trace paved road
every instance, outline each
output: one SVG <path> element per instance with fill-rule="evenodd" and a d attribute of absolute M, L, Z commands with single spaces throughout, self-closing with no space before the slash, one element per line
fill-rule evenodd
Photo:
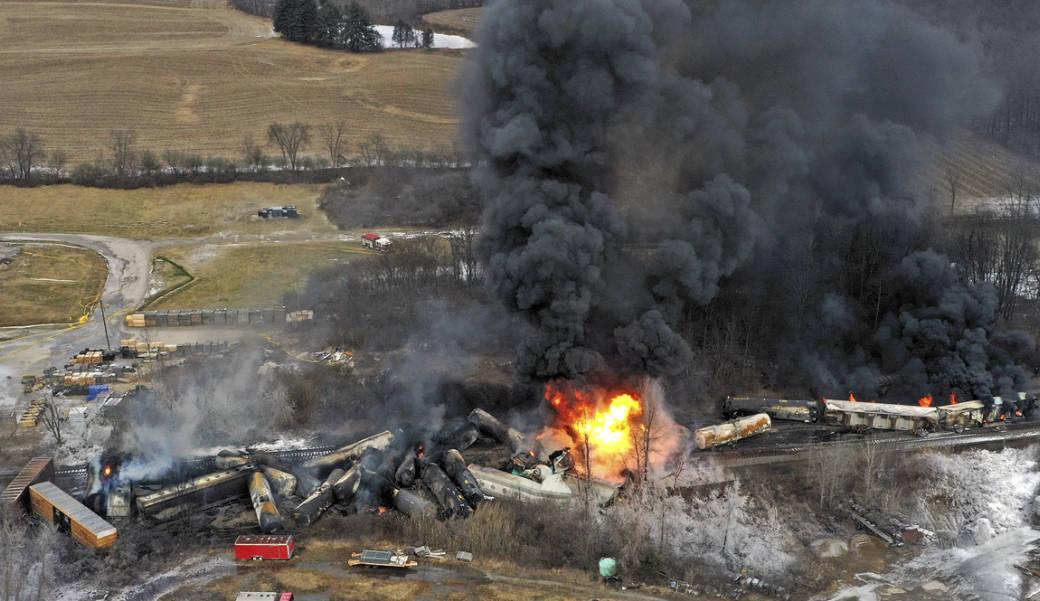
<path fill-rule="evenodd" d="M 13 405 L 21 395 L 19 377 L 25 373 L 37 373 L 47 366 L 64 364 L 74 350 L 88 346 L 99 347 L 105 344 L 105 333 L 100 317 L 100 307 L 94 307 L 87 322 L 66 326 L 36 326 L 0 329 L 0 337 L 6 338 L 0 346 L 0 407 Z M 111 339 L 117 344 L 123 314 L 141 303 L 147 294 L 151 265 L 152 243 L 101 236 L 70 234 L 0 234 L 0 242 L 41 242 L 73 245 L 88 248 L 97 252 L 105 258 L 108 268 L 108 274 L 102 295 Z"/>

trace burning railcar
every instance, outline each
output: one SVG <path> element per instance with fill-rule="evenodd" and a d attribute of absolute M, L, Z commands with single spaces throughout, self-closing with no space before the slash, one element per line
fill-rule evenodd
<path fill-rule="evenodd" d="M 820 404 L 813 400 L 804 400 L 773 398 L 739 397 L 727 396 L 722 403 L 722 416 L 729 419 L 763 413 L 769 415 L 772 420 L 782 420 L 803 422 L 808 423 L 817 421 L 820 416 Z"/>
<path fill-rule="evenodd" d="M 853 429 L 894 430 L 912 432 L 926 432 L 936 430 L 940 425 L 938 408 L 909 405 L 900 405 L 872 402 L 826 399 L 824 416 L 827 423 Z"/>
<path fill-rule="evenodd" d="M 154 493 L 136 498 L 136 503 L 139 511 L 142 515 L 155 519 L 165 519 L 174 517 L 192 509 L 209 507 L 234 498 L 242 498 L 248 495 L 248 481 L 257 468 L 250 463 L 229 469 L 204 475 L 160 490 Z"/>

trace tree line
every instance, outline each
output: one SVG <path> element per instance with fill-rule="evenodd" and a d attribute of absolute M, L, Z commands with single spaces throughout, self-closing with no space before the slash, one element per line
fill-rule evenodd
<path fill-rule="evenodd" d="M 450 9 L 479 7 L 483 5 L 483 0 L 357 0 L 357 3 L 371 15 L 385 22 L 394 21 L 398 19 L 413 19 L 422 14 Z M 231 0 L 231 4 L 236 8 L 246 13 L 269 18 L 273 16 L 278 0 Z"/>
<path fill-rule="evenodd" d="M 43 136 L 37 132 L 21 128 L 0 137 L 0 182 L 32 185 L 45 183 L 68 182 L 84 185 L 132 184 L 136 180 L 156 181 L 160 176 L 203 177 L 217 181 L 229 181 L 241 175 L 280 171 L 288 174 L 346 167 L 404 166 L 425 167 L 459 167 L 465 162 L 455 149 L 404 148 L 393 146 L 381 133 L 372 133 L 356 146 L 348 147 L 348 126 L 343 120 L 318 126 L 300 122 L 269 124 L 265 140 L 257 141 L 249 134 L 243 138 L 237 159 L 167 149 L 161 152 L 140 148 L 137 131 L 131 128 L 110 130 L 95 159 L 70 165 L 65 152 L 59 148 L 48 149 Z"/>
<path fill-rule="evenodd" d="M 290 41 L 328 48 L 344 49 L 354 52 L 375 52 L 382 49 L 382 37 L 374 27 L 366 10 L 356 3 L 352 3 L 342 10 L 333 1 L 326 1 L 320 4 L 315 0 L 279 0 L 275 7 L 272 18 L 274 30 Z M 393 42 L 399 47 L 433 47 L 433 31 L 428 29 L 417 35 L 413 29 L 403 21 L 399 21 L 393 32 Z"/>

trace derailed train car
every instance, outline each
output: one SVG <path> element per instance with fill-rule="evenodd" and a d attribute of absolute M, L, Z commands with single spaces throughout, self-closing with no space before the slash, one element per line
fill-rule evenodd
<path fill-rule="evenodd" d="M 697 447 L 702 450 L 714 448 L 748 438 L 755 435 L 763 433 L 769 430 L 771 426 L 771 420 L 770 415 L 763 413 L 739 418 L 713 426 L 702 427 L 694 432 L 694 439 Z"/>
<path fill-rule="evenodd" d="M 825 408 L 824 418 L 827 423 L 853 429 L 865 429 L 892 430 L 914 432 L 925 432 L 935 430 L 940 426 L 938 408 L 928 407 L 830 399 L 823 400 Z"/>
<path fill-rule="evenodd" d="M 771 419 L 776 420 L 796 421 L 808 423 L 815 422 L 819 419 L 820 409 L 819 403 L 814 400 L 808 400 L 728 396 L 722 403 L 722 416 L 729 419 L 763 413 L 769 415 Z"/>
<path fill-rule="evenodd" d="M 104 549 L 115 544 L 118 537 L 117 529 L 81 503 L 49 481 L 45 481 L 29 486 L 31 512 L 54 526 L 60 531 L 68 534 L 78 542 L 92 549 Z"/>
<path fill-rule="evenodd" d="M 985 420 L 985 404 L 978 400 L 962 402 L 939 407 L 926 407 L 907 405 L 826 399 L 824 417 L 827 423 L 854 429 L 890 430 L 923 433 L 938 430 L 946 430 L 959 431 L 964 429 L 982 426 Z"/>

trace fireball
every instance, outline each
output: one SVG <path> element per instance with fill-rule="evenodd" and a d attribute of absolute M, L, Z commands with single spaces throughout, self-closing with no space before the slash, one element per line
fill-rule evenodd
<path fill-rule="evenodd" d="M 918 403 L 920 407 L 925 407 L 923 408 L 931 407 L 934 400 L 932 394 L 928 394 L 918 399 Z"/>
<path fill-rule="evenodd" d="M 623 453 L 629 451 L 632 445 L 631 420 L 642 414 L 642 406 L 631 394 L 621 393 L 612 397 L 605 408 L 595 409 L 586 408 L 584 414 L 572 426 L 582 439 L 587 439 L 590 447 L 611 453 Z"/>
<path fill-rule="evenodd" d="M 583 454 L 587 450 L 593 474 L 601 477 L 614 478 L 624 469 L 635 442 L 636 428 L 642 425 L 643 403 L 638 393 L 615 391 L 594 387 L 578 389 L 564 383 L 547 385 L 545 396 L 557 413 L 556 427 L 563 429 L 572 441 L 573 446 Z"/>

